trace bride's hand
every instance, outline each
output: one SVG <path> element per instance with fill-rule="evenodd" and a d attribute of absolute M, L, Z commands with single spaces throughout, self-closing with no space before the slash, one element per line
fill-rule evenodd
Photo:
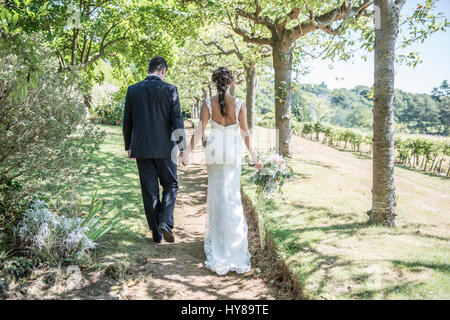
<path fill-rule="evenodd" d="M 182 157 L 181 160 L 182 164 L 185 166 L 189 164 L 190 162 L 190 156 L 188 152 L 185 152 Z"/>
<path fill-rule="evenodd" d="M 257 161 L 256 160 L 255 165 L 256 169 L 257 169 L 259 170 L 263 168 L 263 164 L 258 158 Z"/>

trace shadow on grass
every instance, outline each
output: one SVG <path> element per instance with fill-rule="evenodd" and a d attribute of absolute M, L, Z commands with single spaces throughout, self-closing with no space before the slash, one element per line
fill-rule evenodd
<path fill-rule="evenodd" d="M 313 296 L 319 297 L 326 292 L 324 289 L 330 280 L 335 269 L 350 266 L 355 262 L 350 259 L 348 259 L 339 254 L 337 249 L 336 253 L 324 252 L 317 249 L 323 240 L 323 235 L 326 235 L 327 240 L 348 238 L 357 234 L 359 230 L 371 227 L 368 223 L 353 222 L 356 215 L 356 213 L 343 214 L 334 212 L 324 207 L 315 207 L 298 204 L 291 204 L 296 210 L 291 213 L 277 214 L 275 217 L 265 216 L 265 223 L 271 236 L 275 239 L 285 260 L 286 259 L 297 255 L 298 259 L 293 259 L 290 263 L 293 269 L 301 269 L 297 274 L 302 284 L 303 283 L 311 282 L 310 278 L 315 280 Z M 286 221 L 294 215 L 307 215 L 301 227 L 290 227 L 288 222 L 283 224 L 282 221 Z M 275 211 L 279 211 L 279 207 L 275 201 L 267 201 L 266 210 Z M 317 220 L 327 219 L 331 224 L 323 225 Z M 349 220 L 349 223 L 335 223 L 333 222 L 345 220 Z M 327 241 L 328 245 L 333 246 L 333 241 Z"/>
<path fill-rule="evenodd" d="M 381 294 L 381 298 L 386 299 L 391 294 L 397 294 L 404 293 L 403 296 L 409 296 L 414 289 L 414 287 L 418 287 L 422 285 L 422 284 L 411 281 L 396 285 L 390 285 L 377 289 L 371 289 L 361 290 L 357 291 L 352 294 L 355 298 L 362 299 L 379 299 Z"/>
<path fill-rule="evenodd" d="M 349 257 L 340 254 L 340 247 L 333 248 L 338 240 L 344 240 L 358 235 L 359 231 L 369 228 L 375 228 L 372 224 L 354 221 L 359 215 L 355 213 L 337 213 L 325 207 L 315 207 L 298 204 L 290 204 L 298 210 L 293 213 L 278 214 L 273 217 L 266 217 L 266 225 L 270 234 L 277 242 L 284 258 L 290 261 L 290 268 L 295 271 L 301 283 L 306 284 L 311 288 L 309 294 L 316 298 L 323 297 L 323 295 L 330 296 L 330 281 L 334 282 L 336 293 L 339 297 L 371 299 L 376 298 L 386 298 L 393 294 L 400 294 L 413 292 L 415 287 L 424 284 L 419 281 L 410 281 L 410 279 L 398 280 L 394 286 L 386 279 L 381 280 L 376 289 L 360 289 L 352 291 L 350 284 L 357 287 L 369 287 L 374 278 L 372 273 L 367 271 L 364 261 L 356 261 Z M 411 268 L 428 268 L 444 272 L 448 272 L 449 265 L 436 263 L 406 263 L 387 260 L 395 266 Z M 290 226 L 288 220 L 293 215 L 307 215 L 301 224 L 294 227 Z M 335 277 L 335 273 L 345 272 L 353 281 L 341 283 Z M 276 211 L 278 207 L 274 204 L 265 208 Z M 322 223 L 324 219 L 329 221 L 326 226 Z"/>
<path fill-rule="evenodd" d="M 405 267 L 411 271 L 414 272 L 422 272 L 424 267 L 425 268 L 430 269 L 440 272 L 445 273 L 450 273 L 450 264 L 433 262 L 415 261 L 411 261 L 393 260 L 392 263 L 395 267 Z"/>
<path fill-rule="evenodd" d="M 315 166 L 319 166 L 328 169 L 332 169 L 337 168 L 334 166 L 325 164 L 321 162 L 312 160 L 305 160 L 300 158 L 296 158 L 298 159 L 294 159 L 298 162 L 301 162 L 307 164 Z M 309 177 L 309 175 L 306 176 Z"/>

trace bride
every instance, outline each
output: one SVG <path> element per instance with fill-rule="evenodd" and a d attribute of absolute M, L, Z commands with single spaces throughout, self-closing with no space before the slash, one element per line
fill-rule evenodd
<path fill-rule="evenodd" d="M 242 144 L 241 135 L 258 170 L 263 166 L 252 147 L 246 116 L 246 107 L 243 101 L 229 94 L 228 91 L 233 82 L 232 71 L 222 66 L 213 73 L 212 80 L 218 89 L 218 95 L 205 100 L 202 105 L 200 115 L 200 121 L 182 158 L 182 163 L 186 166 L 189 162 L 189 157 L 196 143 L 202 140 L 207 123 L 211 121 L 211 131 L 205 146 L 205 157 L 208 175 L 207 209 L 204 242 L 204 248 L 206 256 L 205 267 L 221 275 L 226 275 L 230 270 L 241 274 L 249 271 L 251 267 L 247 236 L 248 229 L 243 210 L 240 191 L 240 183 L 242 160 Z"/>

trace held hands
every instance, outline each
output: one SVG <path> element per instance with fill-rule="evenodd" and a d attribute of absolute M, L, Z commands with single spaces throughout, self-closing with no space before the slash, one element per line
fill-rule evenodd
<path fill-rule="evenodd" d="M 187 166 L 190 162 L 190 156 L 189 151 L 186 150 L 185 152 L 180 152 L 179 156 L 179 160 L 180 160 L 183 166 Z"/>

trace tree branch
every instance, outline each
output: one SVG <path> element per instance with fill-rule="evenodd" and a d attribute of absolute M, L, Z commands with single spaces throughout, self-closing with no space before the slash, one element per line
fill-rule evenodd
<path fill-rule="evenodd" d="M 99 52 L 100 50 L 101 52 L 103 48 L 104 42 L 109 34 L 112 30 L 113 28 L 119 24 L 119 22 L 115 23 L 113 23 L 113 24 L 107 31 L 104 35 L 101 41 L 100 48 Z"/>
<path fill-rule="evenodd" d="M 341 6 L 321 15 L 316 17 L 314 12 L 307 4 L 306 8 L 309 13 L 309 20 L 300 24 L 289 30 L 286 30 L 291 41 L 294 41 L 307 33 L 320 29 L 330 34 L 335 35 L 339 34 L 341 28 L 334 29 L 330 26 L 333 22 L 346 19 L 353 16 L 356 20 L 362 16 L 371 16 L 366 10 L 369 5 L 373 3 L 373 0 L 364 0 L 359 6 L 353 7 L 351 4 L 350 0 L 345 0 Z M 398 0 L 401 1 L 405 0 Z"/>
<path fill-rule="evenodd" d="M 250 13 L 239 8 L 236 9 L 236 13 L 240 16 L 251 20 L 257 24 L 266 26 L 267 27 L 272 30 L 275 29 L 275 23 L 268 18 L 266 17 L 260 17 L 261 7 L 257 0 L 255 0 L 255 6 L 256 8 L 254 13 Z"/>
<path fill-rule="evenodd" d="M 80 65 L 80 67 L 85 67 L 88 65 L 93 63 L 99 59 L 105 56 L 105 49 L 106 49 L 111 45 L 120 41 L 129 39 L 129 37 L 125 36 L 123 36 L 110 41 L 106 44 L 101 49 L 97 54 L 93 55 L 91 59 L 86 61 L 83 65 Z M 88 59 L 88 57 L 85 58 Z"/>
<path fill-rule="evenodd" d="M 284 29 L 287 23 L 291 20 L 297 19 L 301 11 L 302 10 L 298 7 L 294 7 L 290 12 L 290 13 L 285 16 L 285 17 L 280 19 L 281 22 L 277 23 L 276 26 L 279 30 L 280 30 Z"/>
<path fill-rule="evenodd" d="M 226 50 L 220 45 L 218 41 L 214 41 L 208 42 L 208 43 L 203 40 L 200 41 L 206 46 L 210 46 L 214 45 L 220 52 L 223 55 L 227 55 L 236 54 L 237 52 L 237 50 L 236 49 Z M 218 55 L 216 54 L 209 54 L 212 55 Z"/>
<path fill-rule="evenodd" d="M 230 16 L 228 16 L 230 23 L 230 25 L 234 32 L 242 37 L 245 42 L 252 43 L 260 45 L 272 45 L 272 39 L 268 38 L 260 37 L 254 37 L 250 35 L 239 27 L 237 21 L 237 15 L 236 18 L 236 25 L 234 25 Z"/>

